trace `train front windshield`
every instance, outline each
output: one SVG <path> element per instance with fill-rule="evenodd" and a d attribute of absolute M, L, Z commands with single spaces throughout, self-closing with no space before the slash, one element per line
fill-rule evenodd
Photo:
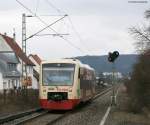
<path fill-rule="evenodd" d="M 43 76 L 42 74 L 43 78 L 43 85 L 47 86 L 64 85 L 72 85 L 73 83 L 74 76 L 75 66 L 74 64 L 54 63 L 52 64 L 43 64 L 42 72 Z"/>

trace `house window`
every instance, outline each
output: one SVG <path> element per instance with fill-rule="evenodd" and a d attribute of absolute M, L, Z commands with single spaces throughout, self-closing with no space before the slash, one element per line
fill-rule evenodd
<path fill-rule="evenodd" d="M 30 67 L 30 73 L 34 72 L 33 71 L 33 69 L 31 65 Z"/>
<path fill-rule="evenodd" d="M 7 83 L 5 82 L 3 82 L 3 88 L 6 89 L 7 89 Z"/>
<path fill-rule="evenodd" d="M 8 63 L 8 69 L 9 71 L 13 71 L 16 70 L 16 64 L 12 63 Z"/>
<path fill-rule="evenodd" d="M 10 86 L 11 82 L 10 79 L 9 81 L 8 79 L 8 89 L 10 89 L 11 85 Z"/>
<path fill-rule="evenodd" d="M 32 66 L 28 66 L 27 70 L 28 68 L 28 73 L 32 73 L 33 71 L 33 70 Z"/>

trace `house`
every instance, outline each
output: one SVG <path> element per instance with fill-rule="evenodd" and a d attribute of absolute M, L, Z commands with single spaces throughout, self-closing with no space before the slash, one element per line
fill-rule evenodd
<path fill-rule="evenodd" d="M 114 72 L 114 76 L 115 78 L 119 78 L 119 79 L 123 78 L 123 76 L 121 72 Z M 103 72 L 103 75 L 106 77 L 110 76 L 111 78 L 113 74 L 113 72 Z"/>
<path fill-rule="evenodd" d="M 42 61 L 40 57 L 36 54 L 31 54 L 28 56 L 30 60 L 34 63 L 35 66 L 33 68 L 33 74 L 35 79 L 34 80 L 38 82 L 39 82 L 40 66 L 40 65 Z"/>
<path fill-rule="evenodd" d="M 42 61 L 40 57 L 36 54 L 31 54 L 28 56 L 31 61 L 35 64 L 34 68 L 39 74 L 40 72 L 40 65 Z"/>
<path fill-rule="evenodd" d="M 21 74 L 20 73 L 17 69 L 17 64 L 18 66 L 19 61 L 15 54 L 13 53 L 0 53 L 0 90 L 9 89 L 19 88 L 21 86 L 20 83 Z"/>
<path fill-rule="evenodd" d="M 31 86 L 28 86 L 28 88 L 32 88 L 37 89 L 35 88 L 39 85 L 38 84 L 35 80 L 33 83 L 32 79 L 33 80 L 34 79 L 33 70 L 33 66 L 35 66 L 34 64 L 26 55 L 22 50 L 15 40 L 14 39 L 2 34 L 0 34 L 0 53 L 2 53 L 6 55 L 6 53 L 11 53 L 16 56 L 16 59 L 18 59 L 18 63 L 16 63 L 16 71 L 20 74 L 22 74 L 22 63 L 26 65 L 27 75 L 30 79 L 30 81 L 32 81 L 32 82 Z M 22 87 L 27 85 L 23 83 L 26 83 L 23 80 L 23 78 L 26 76 L 22 76 L 18 79 L 21 81 L 17 84 L 21 85 L 19 86 Z M 2 82 L 6 82 L 4 80 L 4 76 L 5 76 L 3 72 L 1 70 L 2 78 Z M 13 82 L 12 82 L 9 84 L 13 84 Z M 9 82 L 7 81 L 6 81 L 7 83 L 6 84 Z"/>

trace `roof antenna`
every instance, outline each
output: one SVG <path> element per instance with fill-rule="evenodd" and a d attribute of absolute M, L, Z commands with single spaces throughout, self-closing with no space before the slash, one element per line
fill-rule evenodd
<path fill-rule="evenodd" d="M 15 28 L 13 28 L 13 35 L 14 43 L 16 41 L 16 37 Z"/>

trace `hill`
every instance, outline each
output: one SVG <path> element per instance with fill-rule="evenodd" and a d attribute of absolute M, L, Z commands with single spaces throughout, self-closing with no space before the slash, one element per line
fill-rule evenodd
<path fill-rule="evenodd" d="M 112 65 L 110 62 L 109 63 L 107 58 L 109 57 L 106 55 L 102 56 L 85 56 L 75 57 L 78 59 L 82 62 L 88 64 L 96 70 L 96 72 L 111 72 L 112 70 Z M 138 55 L 133 54 L 130 54 L 126 55 L 120 55 L 116 61 L 115 63 L 116 69 L 116 71 L 120 72 L 125 75 L 126 75 L 130 72 L 132 72 L 133 66 L 137 61 L 138 59 Z"/>

